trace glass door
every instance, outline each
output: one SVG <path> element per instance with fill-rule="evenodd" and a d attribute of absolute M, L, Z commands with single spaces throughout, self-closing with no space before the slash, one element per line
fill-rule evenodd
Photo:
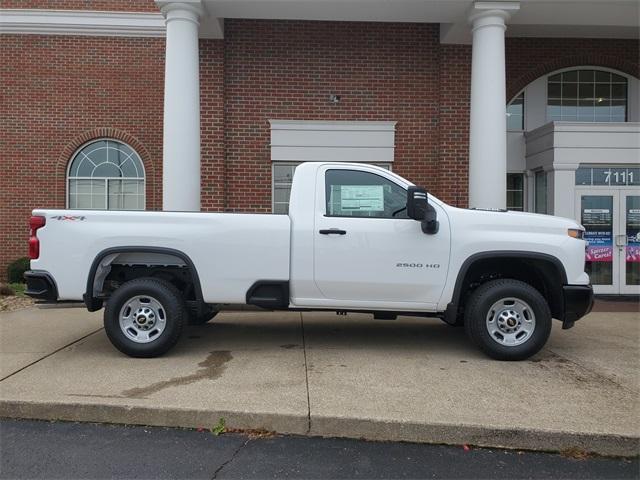
<path fill-rule="evenodd" d="M 585 239 L 587 243 L 585 270 L 589 275 L 596 294 L 631 294 L 640 295 L 640 189 L 612 189 L 577 189 L 576 218 L 585 228 Z"/>
<path fill-rule="evenodd" d="M 619 260 L 621 277 L 620 280 L 620 294 L 640 294 L 640 189 L 620 190 L 619 222 L 621 226 L 620 234 L 616 239 L 616 244 L 621 253 Z"/>
<path fill-rule="evenodd" d="M 594 292 L 598 294 L 619 294 L 619 277 L 620 253 L 619 248 L 614 248 L 614 234 L 619 231 L 619 219 L 617 214 L 619 199 L 619 192 L 612 189 L 594 191 L 593 189 L 587 190 L 577 189 L 577 208 L 576 217 L 585 228 L 585 239 L 587 243 L 585 271 L 589 274 L 591 283 L 594 287 Z"/>

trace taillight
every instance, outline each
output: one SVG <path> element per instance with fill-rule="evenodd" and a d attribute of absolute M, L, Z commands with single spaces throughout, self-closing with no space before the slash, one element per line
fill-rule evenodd
<path fill-rule="evenodd" d="M 37 237 L 37 230 L 45 225 L 46 221 L 45 217 L 41 216 L 32 216 L 29 221 L 30 233 L 28 244 L 29 256 L 30 259 L 39 259 L 39 240 Z"/>

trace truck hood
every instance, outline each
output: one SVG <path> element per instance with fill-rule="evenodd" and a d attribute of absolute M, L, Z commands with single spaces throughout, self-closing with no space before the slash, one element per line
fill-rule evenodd
<path fill-rule="evenodd" d="M 565 236 L 567 229 L 574 228 L 584 228 L 573 219 L 543 214 L 539 214 L 524 212 L 496 210 L 466 209 L 454 208 L 450 215 L 454 220 L 458 218 L 462 221 L 473 224 L 478 228 L 496 228 L 497 230 L 508 229 L 512 231 L 525 231 L 555 233 L 560 233 Z"/>

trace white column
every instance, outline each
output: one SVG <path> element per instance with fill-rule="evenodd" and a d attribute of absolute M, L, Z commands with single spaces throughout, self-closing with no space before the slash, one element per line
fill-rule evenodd
<path fill-rule="evenodd" d="M 182 1 L 157 1 L 166 20 L 166 41 L 163 148 L 163 210 L 180 211 L 200 211 L 200 95 L 199 72 L 199 20 L 202 12 L 200 0 L 184 0 Z"/>
<path fill-rule="evenodd" d="M 506 208 L 506 103 L 505 58 L 505 22 L 510 16 L 510 12 L 517 10 L 520 5 L 516 2 L 475 2 L 469 18 L 472 28 L 472 59 L 469 162 L 469 207 Z"/>
<path fill-rule="evenodd" d="M 575 209 L 575 172 L 579 165 L 577 164 L 554 164 L 548 174 L 549 181 L 548 193 L 551 197 L 548 203 L 550 207 L 549 214 L 569 218 L 575 218 L 576 214 Z"/>

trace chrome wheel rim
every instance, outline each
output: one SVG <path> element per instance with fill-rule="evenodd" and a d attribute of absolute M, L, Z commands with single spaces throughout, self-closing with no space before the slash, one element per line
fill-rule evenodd
<path fill-rule="evenodd" d="M 131 298 L 124 304 L 120 311 L 119 318 L 119 323 L 122 333 L 129 339 L 137 343 L 149 343 L 160 337 L 166 326 L 166 312 L 162 304 L 156 299 L 147 295 L 140 295 Z"/>
<path fill-rule="evenodd" d="M 535 315 L 532 309 L 527 303 L 520 299 L 513 297 L 507 297 L 499 300 L 492 305 L 489 310 L 486 317 L 486 327 L 492 339 L 501 345 L 509 347 L 514 347 L 525 343 L 532 335 L 535 329 L 536 324 Z"/>

